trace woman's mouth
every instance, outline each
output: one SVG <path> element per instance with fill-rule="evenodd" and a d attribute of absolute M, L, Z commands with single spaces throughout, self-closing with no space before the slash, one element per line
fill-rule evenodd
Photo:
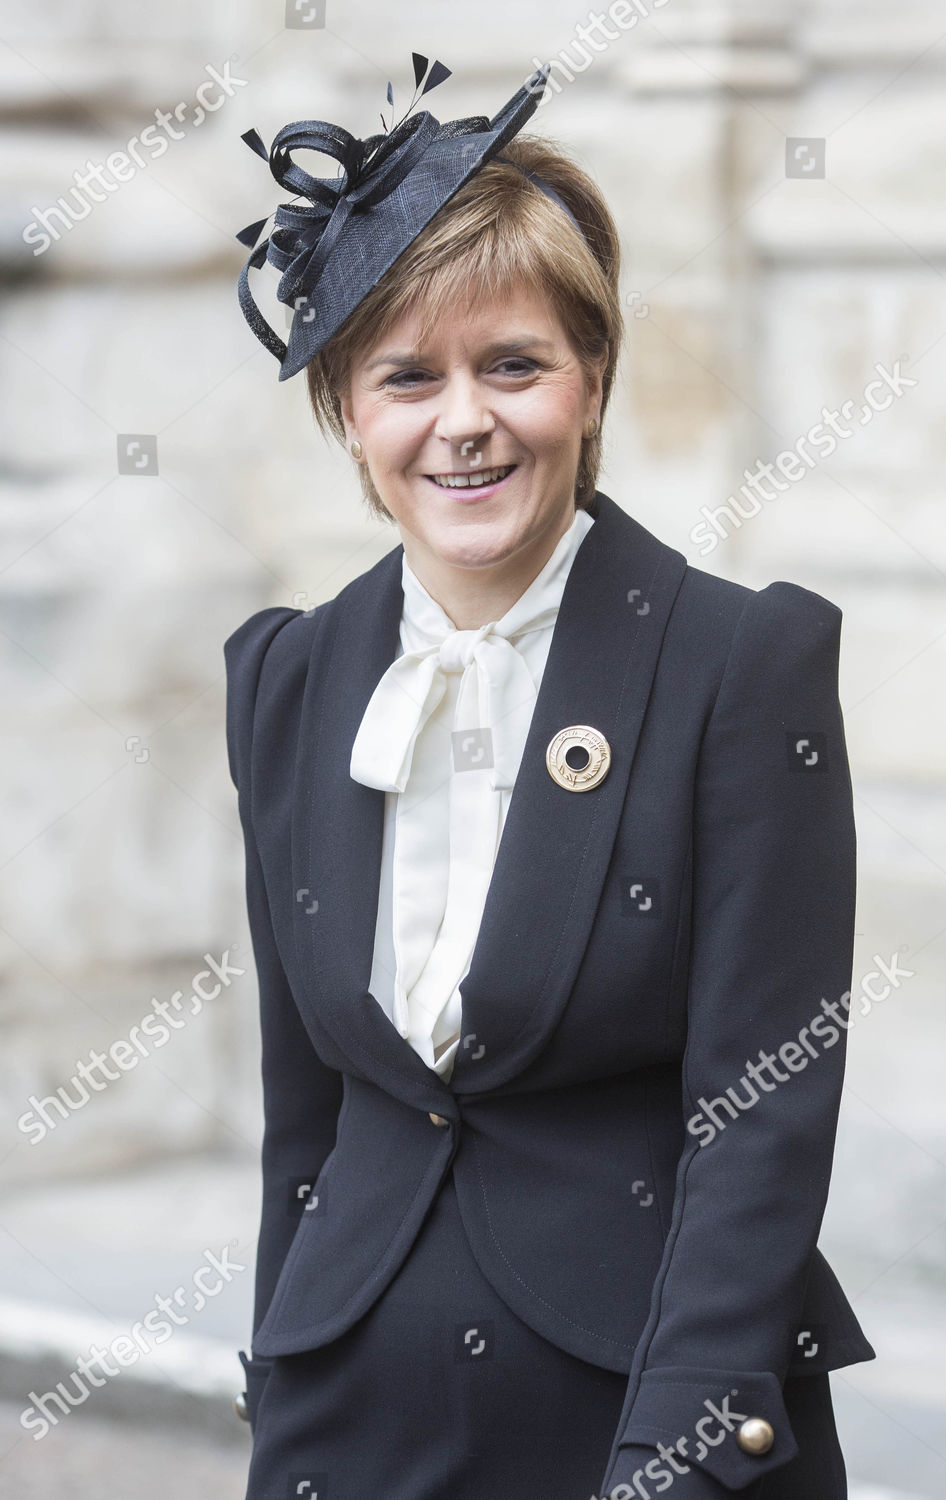
<path fill-rule="evenodd" d="M 518 466 L 514 465 L 505 465 L 483 470 L 473 470 L 467 473 L 455 474 L 426 475 L 427 480 L 440 489 L 454 493 L 458 499 L 467 500 L 488 496 L 496 492 L 506 481 Z"/>

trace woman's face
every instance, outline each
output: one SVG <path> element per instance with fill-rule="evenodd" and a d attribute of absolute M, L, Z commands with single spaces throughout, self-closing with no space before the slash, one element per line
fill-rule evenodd
<path fill-rule="evenodd" d="M 438 326 L 425 349 L 415 347 L 417 314 L 408 315 L 354 364 L 349 394 L 341 403 L 348 445 L 357 437 L 375 487 L 400 530 L 408 563 L 439 601 L 472 599 L 471 586 L 512 603 L 535 576 L 574 517 L 574 488 L 582 440 L 590 419 L 600 415 L 603 360 L 589 385 L 559 320 L 542 295 L 523 288 L 508 299 L 472 314 L 463 307 Z M 498 466 L 513 470 L 497 483 L 448 485 L 431 476 L 475 479 Z"/>

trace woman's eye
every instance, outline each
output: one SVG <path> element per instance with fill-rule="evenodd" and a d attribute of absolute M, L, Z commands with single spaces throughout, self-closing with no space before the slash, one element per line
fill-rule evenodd
<path fill-rule="evenodd" d="M 387 386 L 399 386 L 404 387 L 415 384 L 424 377 L 424 372 L 417 370 L 400 372 L 387 378 L 384 383 Z M 516 357 L 502 361 L 495 368 L 499 369 L 510 366 L 519 367 L 513 369 L 512 374 L 520 374 L 527 373 L 536 367 L 536 362 L 530 359 Z"/>
<path fill-rule="evenodd" d="M 406 371 L 389 377 L 384 381 L 384 385 L 389 386 L 396 386 L 414 383 L 414 377 L 420 374 L 420 372 L 412 371 Z"/>
<path fill-rule="evenodd" d="M 519 366 L 519 370 L 512 373 L 527 373 L 531 370 L 536 368 L 536 362 L 530 359 L 518 358 L 514 358 L 500 362 L 507 365 Z"/>

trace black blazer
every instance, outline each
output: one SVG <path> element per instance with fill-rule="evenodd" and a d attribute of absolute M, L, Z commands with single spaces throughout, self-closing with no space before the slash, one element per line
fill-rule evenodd
<path fill-rule="evenodd" d="M 700 1469 L 738 1490 L 798 1452 L 783 1402 L 783 1380 L 876 1357 L 816 1241 L 826 1204 L 844 1067 L 855 904 L 855 826 L 837 679 L 841 610 L 819 594 L 782 580 L 755 591 L 693 567 L 599 491 L 590 507 L 596 519 L 570 568 L 462 999 L 462 1039 L 449 1082 L 427 1067 L 369 994 L 385 795 L 350 778 L 350 750 L 371 691 L 396 654 L 402 604 L 401 545 L 315 610 L 273 606 L 253 614 L 226 640 L 228 751 L 245 841 L 248 912 L 260 990 L 265 1131 L 252 1358 L 243 1355 L 251 1420 L 273 1358 L 334 1340 L 369 1308 L 399 1269 L 446 1174 L 453 1171 L 461 1215 L 478 1264 L 510 1308 L 538 1333 L 582 1359 L 628 1375 L 627 1397 L 601 1493 L 622 1477 L 621 1445 L 655 1447 L 693 1429 L 709 1397 L 770 1421 L 776 1438 L 766 1453 L 746 1453 L 734 1435 L 701 1447 Z M 545 765 L 546 745 L 562 727 L 585 723 L 605 734 L 613 757 L 605 780 L 581 794 L 557 786 Z"/>

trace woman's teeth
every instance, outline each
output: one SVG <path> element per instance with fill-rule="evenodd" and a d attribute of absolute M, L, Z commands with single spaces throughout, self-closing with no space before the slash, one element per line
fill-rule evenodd
<path fill-rule="evenodd" d="M 486 484 L 493 483 L 511 473 L 516 465 L 511 465 L 477 472 L 466 475 L 430 475 L 434 482 L 443 487 L 476 487 Z"/>

